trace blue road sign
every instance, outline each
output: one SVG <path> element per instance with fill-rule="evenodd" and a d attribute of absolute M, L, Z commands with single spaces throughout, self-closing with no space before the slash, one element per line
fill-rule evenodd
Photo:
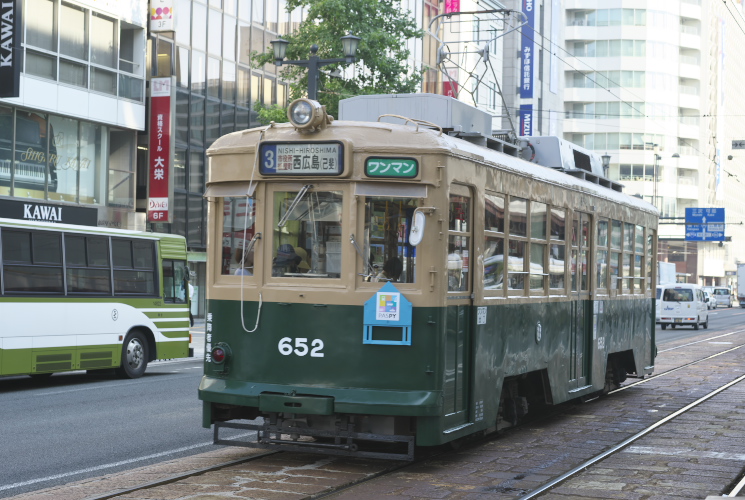
<path fill-rule="evenodd" d="M 686 208 L 686 232 L 685 239 L 689 241 L 725 241 L 725 208 Z"/>
<path fill-rule="evenodd" d="M 704 224 L 719 223 L 724 224 L 725 220 L 725 208 L 686 208 L 686 224 Z"/>

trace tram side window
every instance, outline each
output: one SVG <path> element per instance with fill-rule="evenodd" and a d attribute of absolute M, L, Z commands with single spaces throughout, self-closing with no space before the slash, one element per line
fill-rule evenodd
<path fill-rule="evenodd" d="M 255 228 L 256 208 L 254 198 L 250 197 L 224 197 L 222 201 L 223 225 L 223 237 L 221 263 L 221 275 L 254 275 L 254 250 L 243 256 L 244 250 L 255 235 Z"/>
<path fill-rule="evenodd" d="M 288 191 L 274 192 L 274 235 L 271 244 L 272 252 L 272 277 L 332 278 L 340 278 L 342 263 L 342 234 L 343 194 L 339 191 L 309 191 L 304 193 Z"/>
<path fill-rule="evenodd" d="M 470 239 L 468 235 L 471 227 L 470 196 L 451 195 L 449 205 L 449 227 L 450 233 L 448 241 L 447 261 L 448 277 L 448 291 L 463 291 L 469 288 Z"/>
<path fill-rule="evenodd" d="M 551 208 L 550 229 L 549 264 L 549 289 L 564 289 L 565 285 L 566 251 L 565 247 L 566 221 L 566 210 L 559 208 Z"/>
<path fill-rule="evenodd" d="M 172 260 L 168 259 L 163 261 L 163 287 L 164 301 L 170 303 L 186 303 L 188 294 L 188 270 L 186 262 L 181 260 Z"/>
<path fill-rule="evenodd" d="M 485 195 L 485 232 L 482 259 L 484 265 L 483 286 L 485 290 L 504 290 L 504 237 L 505 203 L 504 196 L 487 193 Z"/>
<path fill-rule="evenodd" d="M 125 295 L 155 295 L 154 245 L 152 241 L 146 240 L 131 240 L 116 238 L 112 238 L 112 249 L 114 273 L 114 293 Z"/>
<path fill-rule="evenodd" d="M 648 290 L 652 290 L 654 266 L 653 265 L 654 260 L 653 255 L 653 247 L 655 234 L 655 230 L 649 229 L 647 231 L 646 265 L 647 269 L 647 283 L 646 285 Z"/>
<path fill-rule="evenodd" d="M 525 278 L 526 274 L 525 267 L 527 240 L 527 200 L 515 197 L 510 197 L 508 207 L 508 221 L 509 233 L 507 263 L 507 286 L 508 290 L 525 290 Z"/>
<path fill-rule="evenodd" d="M 597 225 L 597 289 L 606 289 L 608 280 L 608 245 L 609 241 L 608 234 L 608 219 L 599 219 Z"/>
<path fill-rule="evenodd" d="M 622 244 L 622 222 L 615 220 L 611 220 L 610 247 L 610 285 L 612 289 L 619 289 L 619 283 L 620 271 L 622 264 L 621 254 Z"/>
<path fill-rule="evenodd" d="M 55 232 L 11 230 L 5 229 L 2 234 L 3 268 L 5 280 L 4 287 L 6 293 L 63 293 L 61 234 Z"/>
<path fill-rule="evenodd" d="M 644 227 L 638 224 L 635 228 L 635 245 L 634 268 L 634 289 L 636 294 L 645 289 L 643 286 L 644 278 L 643 268 L 644 246 L 645 241 L 644 236 Z"/>
<path fill-rule="evenodd" d="M 97 236 L 84 236 L 65 234 L 65 241 L 66 279 L 68 293 L 78 293 L 104 295 L 111 295 L 111 272 L 109 262 L 108 238 Z"/>
<path fill-rule="evenodd" d="M 634 287 L 634 258 L 633 254 L 634 250 L 634 225 L 629 223 L 623 223 L 623 261 L 622 270 L 624 283 L 623 284 L 623 289 L 631 291 Z"/>
<path fill-rule="evenodd" d="M 363 252 L 364 266 L 373 281 L 389 281 L 405 283 L 415 283 L 416 248 L 409 245 L 407 240 L 412 216 L 414 211 L 418 205 L 418 199 L 412 198 L 401 198 L 367 197 L 365 201 L 365 214 L 364 225 L 365 231 Z"/>
<path fill-rule="evenodd" d="M 530 289 L 533 291 L 545 291 L 545 286 L 548 274 L 545 268 L 546 252 L 547 252 L 548 208 L 546 204 L 533 201 L 530 204 L 530 252 L 529 279 Z"/>

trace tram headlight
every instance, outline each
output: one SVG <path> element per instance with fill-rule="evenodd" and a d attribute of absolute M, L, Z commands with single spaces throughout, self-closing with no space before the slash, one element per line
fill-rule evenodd
<path fill-rule="evenodd" d="M 214 346 L 210 352 L 212 362 L 216 364 L 221 365 L 230 357 L 231 353 L 230 347 L 224 343 L 219 343 Z"/>
<path fill-rule="evenodd" d="M 314 131 L 319 128 L 323 128 L 328 122 L 328 116 L 325 109 L 318 101 L 302 98 L 294 101 L 289 105 L 287 113 L 288 118 L 295 128 L 302 131 Z"/>

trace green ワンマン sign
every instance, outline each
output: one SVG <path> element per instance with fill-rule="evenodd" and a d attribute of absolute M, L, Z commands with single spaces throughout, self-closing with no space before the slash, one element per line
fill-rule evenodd
<path fill-rule="evenodd" d="M 418 164 L 417 160 L 409 158 L 379 158 L 371 157 L 366 160 L 365 167 L 365 172 L 368 177 L 401 178 L 415 178 L 418 174 Z"/>

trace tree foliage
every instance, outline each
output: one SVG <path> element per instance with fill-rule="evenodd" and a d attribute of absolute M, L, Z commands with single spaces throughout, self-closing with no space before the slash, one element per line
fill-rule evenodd
<path fill-rule="evenodd" d="M 333 64 L 323 67 L 319 73 L 318 100 L 326 106 L 329 113 L 338 117 L 338 100 L 358 95 L 417 92 L 421 79 L 421 72 L 413 70 L 408 63 L 410 52 L 405 45 L 407 40 L 422 38 L 423 32 L 417 28 L 411 13 L 403 11 L 399 0 L 287 0 L 288 12 L 300 7 L 305 9 L 306 17 L 295 32 L 282 37 L 290 42 L 287 51 L 287 60 L 306 60 L 310 55 L 310 48 L 314 43 L 319 47 L 317 55 L 323 59 L 344 57 L 340 37 L 351 33 L 361 38 L 357 52 L 354 75 L 350 80 L 331 76 L 336 69 L 343 71 L 345 64 Z M 304 66 L 286 65 L 281 68 L 281 76 L 291 83 L 289 95 L 291 100 L 307 95 L 307 71 Z M 265 53 L 254 55 L 253 60 L 256 68 L 274 61 L 270 46 Z"/>

